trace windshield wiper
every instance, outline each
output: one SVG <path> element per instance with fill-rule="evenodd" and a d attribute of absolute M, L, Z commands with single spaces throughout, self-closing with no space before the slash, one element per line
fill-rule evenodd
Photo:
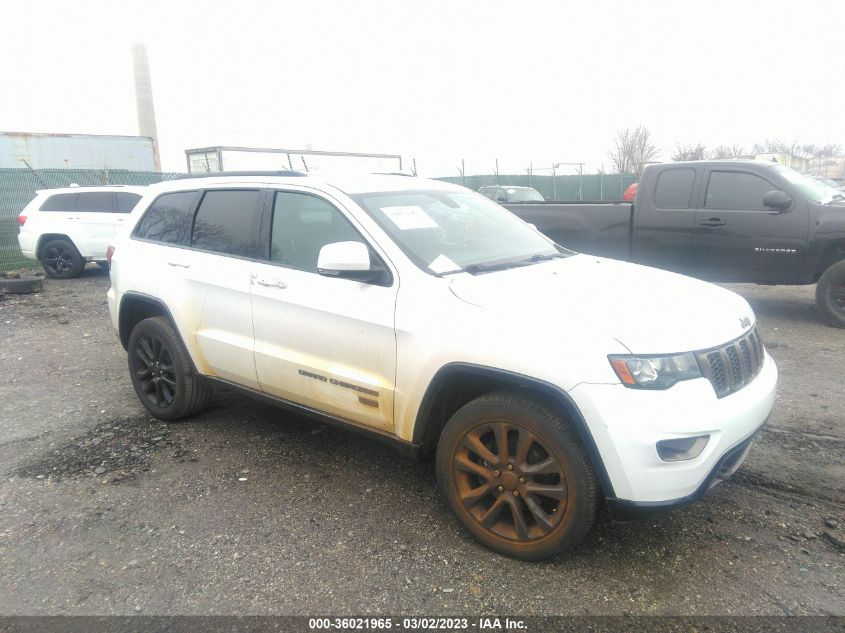
<path fill-rule="evenodd" d="M 534 263 L 530 260 L 519 260 L 494 264 L 472 264 L 464 267 L 461 271 L 473 274 L 503 270 L 510 268 L 524 266 Z"/>
<path fill-rule="evenodd" d="M 500 270 L 517 267 L 526 266 L 543 261 L 559 258 L 565 258 L 568 256 L 560 252 L 550 254 L 537 254 L 525 259 L 499 263 L 497 264 L 474 264 L 466 266 L 462 270 L 471 274 L 475 274 Z"/>
<path fill-rule="evenodd" d="M 565 258 L 569 256 L 563 253 L 553 253 L 545 255 L 537 254 L 524 261 L 529 261 L 533 263 L 543 261 L 559 258 Z"/>

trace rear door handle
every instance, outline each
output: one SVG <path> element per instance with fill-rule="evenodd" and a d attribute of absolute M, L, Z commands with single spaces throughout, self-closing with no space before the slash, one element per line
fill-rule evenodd
<path fill-rule="evenodd" d="M 276 278 L 270 279 L 257 278 L 255 281 L 258 285 L 261 285 L 267 287 L 274 287 L 282 289 L 287 289 L 287 284 Z"/>
<path fill-rule="evenodd" d="M 708 220 L 700 222 L 700 225 L 705 227 L 712 228 L 717 228 L 725 225 L 726 223 L 719 218 L 715 217 Z"/>
<path fill-rule="evenodd" d="M 190 264 L 188 264 L 177 262 L 167 262 L 168 265 L 173 267 L 186 268 L 184 269 L 190 268 Z"/>

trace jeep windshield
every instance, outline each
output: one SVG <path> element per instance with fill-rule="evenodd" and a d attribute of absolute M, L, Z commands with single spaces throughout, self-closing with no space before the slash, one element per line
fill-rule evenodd
<path fill-rule="evenodd" d="M 509 202 L 544 202 L 544 198 L 539 192 L 532 188 L 516 187 L 512 188 L 505 188 Z"/>
<path fill-rule="evenodd" d="M 462 192 L 428 190 L 422 191 L 379 192 L 358 194 L 352 196 L 391 237 L 415 264 L 430 274 L 439 275 L 465 271 L 475 274 L 535 263 L 549 259 L 568 255 L 572 253 L 558 246 L 505 209 L 475 192 Z"/>

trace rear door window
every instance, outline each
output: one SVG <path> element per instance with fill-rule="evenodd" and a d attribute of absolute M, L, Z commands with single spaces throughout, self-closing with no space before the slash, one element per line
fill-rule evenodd
<path fill-rule="evenodd" d="M 191 242 L 192 247 L 224 254 L 250 258 L 254 258 L 257 252 L 261 209 L 259 207 L 260 190 L 210 190 L 205 192 L 199 206 L 194 223 Z"/>
<path fill-rule="evenodd" d="M 769 210 L 763 203 L 763 199 L 766 193 L 777 188 L 766 180 L 751 173 L 732 171 L 714 171 L 710 174 L 705 201 L 705 207 L 712 209 L 737 210 L 754 210 L 765 211 Z"/>
<path fill-rule="evenodd" d="M 77 210 L 80 212 L 93 212 L 112 213 L 115 209 L 115 197 L 114 192 L 79 192 L 77 202 Z"/>
<path fill-rule="evenodd" d="M 690 208 L 693 186 L 695 179 L 695 170 L 688 168 L 680 168 L 676 169 L 667 169 L 658 176 L 655 192 L 655 207 L 662 209 L 686 209 Z"/>
<path fill-rule="evenodd" d="M 137 238 L 164 243 L 187 246 L 190 240 L 193 216 L 192 211 L 197 192 L 192 190 L 187 192 L 167 193 L 162 195 L 157 198 L 146 212 L 136 228 L 134 235 Z"/>
<path fill-rule="evenodd" d="M 66 193 L 64 194 L 55 194 L 47 198 L 41 206 L 39 210 L 42 211 L 52 211 L 56 212 L 61 211 L 77 211 L 77 193 Z"/>

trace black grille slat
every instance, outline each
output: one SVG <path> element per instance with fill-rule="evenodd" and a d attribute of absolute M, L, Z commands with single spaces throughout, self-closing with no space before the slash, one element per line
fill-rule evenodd
<path fill-rule="evenodd" d="M 696 356 L 702 368 L 703 375 L 710 380 L 718 398 L 732 394 L 749 384 L 757 375 L 762 368 L 764 356 L 764 349 L 756 327 L 741 338 L 723 346 L 698 352 Z"/>
<path fill-rule="evenodd" d="M 752 360 L 749 343 L 746 339 L 742 339 L 738 344 L 740 354 L 739 357 L 743 370 L 744 382 L 750 381 L 750 376 L 754 375 L 755 365 Z"/>
<path fill-rule="evenodd" d="M 731 345 L 724 349 L 728 359 L 731 375 L 730 373 L 733 390 L 739 389 L 743 384 L 742 372 L 739 360 L 739 355 L 736 350 L 735 346 Z"/>

